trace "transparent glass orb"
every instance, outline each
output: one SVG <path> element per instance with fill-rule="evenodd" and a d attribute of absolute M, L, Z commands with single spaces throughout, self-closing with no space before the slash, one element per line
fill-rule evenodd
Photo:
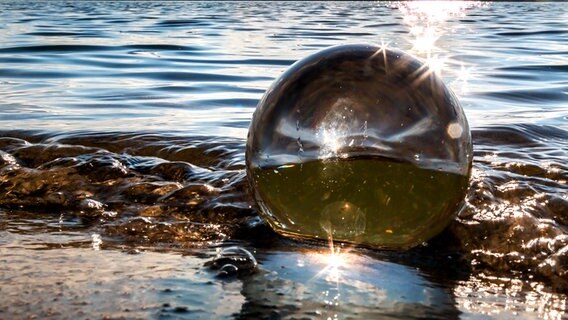
<path fill-rule="evenodd" d="M 398 50 L 381 48 L 370 45 L 345 45 L 328 48 L 298 61 L 276 80 L 260 101 L 252 119 L 247 142 L 246 159 L 248 179 L 261 215 L 275 231 L 287 236 L 327 240 L 330 236 L 334 240 L 387 249 L 405 249 L 424 242 L 442 231 L 461 209 L 468 184 L 472 158 L 471 136 L 465 115 L 456 97 L 432 70 L 415 58 Z"/>

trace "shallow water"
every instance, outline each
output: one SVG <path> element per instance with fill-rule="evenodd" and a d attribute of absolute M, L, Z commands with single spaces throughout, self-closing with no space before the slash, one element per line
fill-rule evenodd
<path fill-rule="evenodd" d="M 405 318 L 563 318 L 568 307 L 568 89 L 567 64 L 568 11 L 562 3 L 448 3 L 423 5 L 373 2 L 306 3 L 182 2 L 42 2 L 4 1 L 0 3 L 0 275 L 0 318 L 103 318 L 366 318 L 370 317 Z M 388 252 L 342 247 L 343 257 L 331 260 L 325 245 L 281 239 L 260 221 L 248 193 L 244 165 L 244 146 L 249 122 L 257 102 L 271 82 L 294 61 L 327 46 L 355 42 L 381 43 L 404 50 L 440 68 L 441 76 L 460 98 L 472 128 L 475 156 L 465 211 L 438 237 L 409 252 Z M 258 268 L 231 275 L 207 266 L 223 248 L 234 246 L 246 247 L 258 261 Z"/>

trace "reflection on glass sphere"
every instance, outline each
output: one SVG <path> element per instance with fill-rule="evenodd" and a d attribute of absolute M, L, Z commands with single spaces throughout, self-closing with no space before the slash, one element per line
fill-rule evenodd
<path fill-rule="evenodd" d="M 259 103 L 250 126 L 246 152 L 247 175 L 262 217 L 279 233 L 295 237 L 337 240 L 380 248 L 405 249 L 425 241 L 439 233 L 462 207 L 471 168 L 472 156 L 471 138 L 467 121 L 456 97 L 428 67 L 413 57 L 400 51 L 368 45 L 345 45 L 329 48 L 298 61 L 273 83 Z"/>

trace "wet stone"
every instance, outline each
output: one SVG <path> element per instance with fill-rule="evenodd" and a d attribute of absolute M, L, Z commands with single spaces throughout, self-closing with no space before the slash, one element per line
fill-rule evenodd
<path fill-rule="evenodd" d="M 152 204 L 156 203 L 159 198 L 164 196 L 183 187 L 180 183 L 165 182 L 157 181 L 159 182 L 142 182 L 131 185 L 127 185 L 125 189 L 121 193 L 124 197 L 132 201 L 147 204 Z"/>
<path fill-rule="evenodd" d="M 110 156 L 98 156 L 93 158 L 83 161 L 75 166 L 79 173 L 88 176 L 91 181 L 96 182 L 100 182 L 110 180 L 114 180 L 134 175 L 121 161 Z"/>
<path fill-rule="evenodd" d="M 170 193 L 165 195 L 157 200 L 161 203 L 172 206 L 184 206 L 195 207 L 201 205 L 212 197 L 218 194 L 219 190 L 208 185 L 202 184 L 191 184 L 187 186 L 176 190 L 175 190 Z"/>
<path fill-rule="evenodd" d="M 55 192 L 47 194 L 45 198 L 47 203 L 52 204 L 50 205 L 55 205 L 63 207 L 67 206 L 71 201 L 70 196 L 68 193 L 57 191 L 59 192 Z"/>
<path fill-rule="evenodd" d="M 157 165 L 152 168 L 148 173 L 162 177 L 163 179 L 176 181 L 181 182 L 188 180 L 195 175 L 199 171 L 197 167 L 188 163 L 182 162 L 165 162 Z"/>

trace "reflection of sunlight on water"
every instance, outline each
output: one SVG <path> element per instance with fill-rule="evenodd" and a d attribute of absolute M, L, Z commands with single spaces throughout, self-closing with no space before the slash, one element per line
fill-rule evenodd
<path fill-rule="evenodd" d="M 99 251 L 102 243 L 102 240 L 100 235 L 95 233 L 91 235 L 92 241 L 92 249 L 95 251 Z"/>
<path fill-rule="evenodd" d="M 431 71 L 440 76 L 444 67 L 445 59 L 441 58 L 437 55 L 433 55 L 435 56 L 430 56 L 426 61 L 426 63 Z"/>
<path fill-rule="evenodd" d="M 454 31 L 452 25 L 448 23 L 450 19 L 457 17 L 464 17 L 469 9 L 481 6 L 483 2 L 473 1 L 409 1 L 407 2 L 400 2 L 393 5 L 403 14 L 403 23 L 410 27 L 410 31 L 411 53 L 424 60 L 430 70 L 440 76 L 442 75 L 442 71 L 446 72 L 455 79 L 451 84 L 453 89 L 460 93 L 468 93 L 468 82 L 472 79 L 473 67 L 469 66 L 464 66 L 463 62 L 449 60 L 448 54 L 444 49 L 437 46 L 437 41 L 445 35 Z M 446 66 L 455 66 L 460 65 L 460 69 L 445 69 Z"/>
<path fill-rule="evenodd" d="M 413 50 L 419 53 L 429 53 L 433 51 L 435 47 L 435 42 L 438 40 L 439 36 L 433 28 L 427 27 L 413 26 L 410 31 L 411 35 L 416 36 L 413 40 Z"/>
<path fill-rule="evenodd" d="M 330 252 L 324 252 L 314 253 L 313 257 L 316 263 L 322 265 L 323 269 L 316 274 L 314 278 L 323 278 L 327 283 L 334 284 L 334 287 L 328 288 L 322 292 L 322 295 L 325 305 L 331 307 L 339 307 L 341 302 L 341 285 L 344 283 L 348 283 L 350 280 L 345 271 L 351 266 L 352 267 L 356 265 L 356 256 L 348 253 L 341 253 L 339 248 L 335 249 L 331 240 L 330 241 Z M 333 314 L 333 318 L 337 318 L 337 314 Z"/>
<path fill-rule="evenodd" d="M 351 266 L 355 265 L 355 255 L 351 255 L 347 253 L 341 253 L 339 248 L 334 249 L 333 242 L 330 238 L 330 252 L 317 252 L 310 254 L 312 260 L 314 264 L 323 267 L 311 280 L 324 279 L 327 283 L 332 284 L 332 287 L 325 288 L 321 293 L 321 297 L 326 307 L 331 308 L 327 310 L 328 314 L 327 319 L 337 319 L 338 315 L 336 310 L 334 308 L 339 307 L 341 303 L 341 284 L 346 283 L 350 280 L 348 276 L 345 275 L 345 271 Z M 302 260 L 302 266 L 304 266 L 304 262 Z"/>
<path fill-rule="evenodd" d="M 461 89 L 460 92 L 466 94 L 469 92 L 469 82 L 473 79 L 472 72 L 473 67 L 465 67 L 462 62 L 460 69 L 460 70 L 457 75 L 455 82 L 460 89 Z"/>
<path fill-rule="evenodd" d="M 339 249 L 326 254 L 318 254 L 317 259 L 326 266 L 318 275 L 325 276 L 326 281 L 336 283 L 339 287 L 339 284 L 342 280 L 342 272 L 343 268 L 347 267 L 349 262 L 349 255 L 345 253 L 340 253 Z"/>
<path fill-rule="evenodd" d="M 532 318 L 536 312 L 541 319 L 563 319 L 568 307 L 568 301 L 560 296 L 555 294 L 545 292 L 545 288 L 542 283 L 534 282 L 528 282 L 512 278 L 488 276 L 482 274 L 481 277 L 473 277 L 466 281 L 461 281 L 454 290 L 458 307 L 464 312 L 470 312 L 495 317 L 494 316 L 507 318 L 511 317 L 528 318 Z M 528 286 L 531 290 L 526 290 Z"/>
<path fill-rule="evenodd" d="M 443 22 L 447 20 L 448 16 L 453 15 L 464 16 L 464 10 L 471 6 L 471 2 L 467 1 L 410 1 L 408 2 L 404 2 L 401 10 L 405 13 L 405 21 L 414 21 L 424 19 L 433 22 Z"/>
<path fill-rule="evenodd" d="M 413 45 L 413 51 L 417 53 L 424 53 L 428 55 L 440 49 L 436 48 L 436 41 L 447 32 L 446 23 L 451 17 L 464 17 L 467 9 L 479 5 L 479 3 L 467 1 L 410 1 L 397 4 L 397 8 L 402 12 L 404 23 L 410 26 L 410 32 L 415 38 L 411 40 Z"/>

